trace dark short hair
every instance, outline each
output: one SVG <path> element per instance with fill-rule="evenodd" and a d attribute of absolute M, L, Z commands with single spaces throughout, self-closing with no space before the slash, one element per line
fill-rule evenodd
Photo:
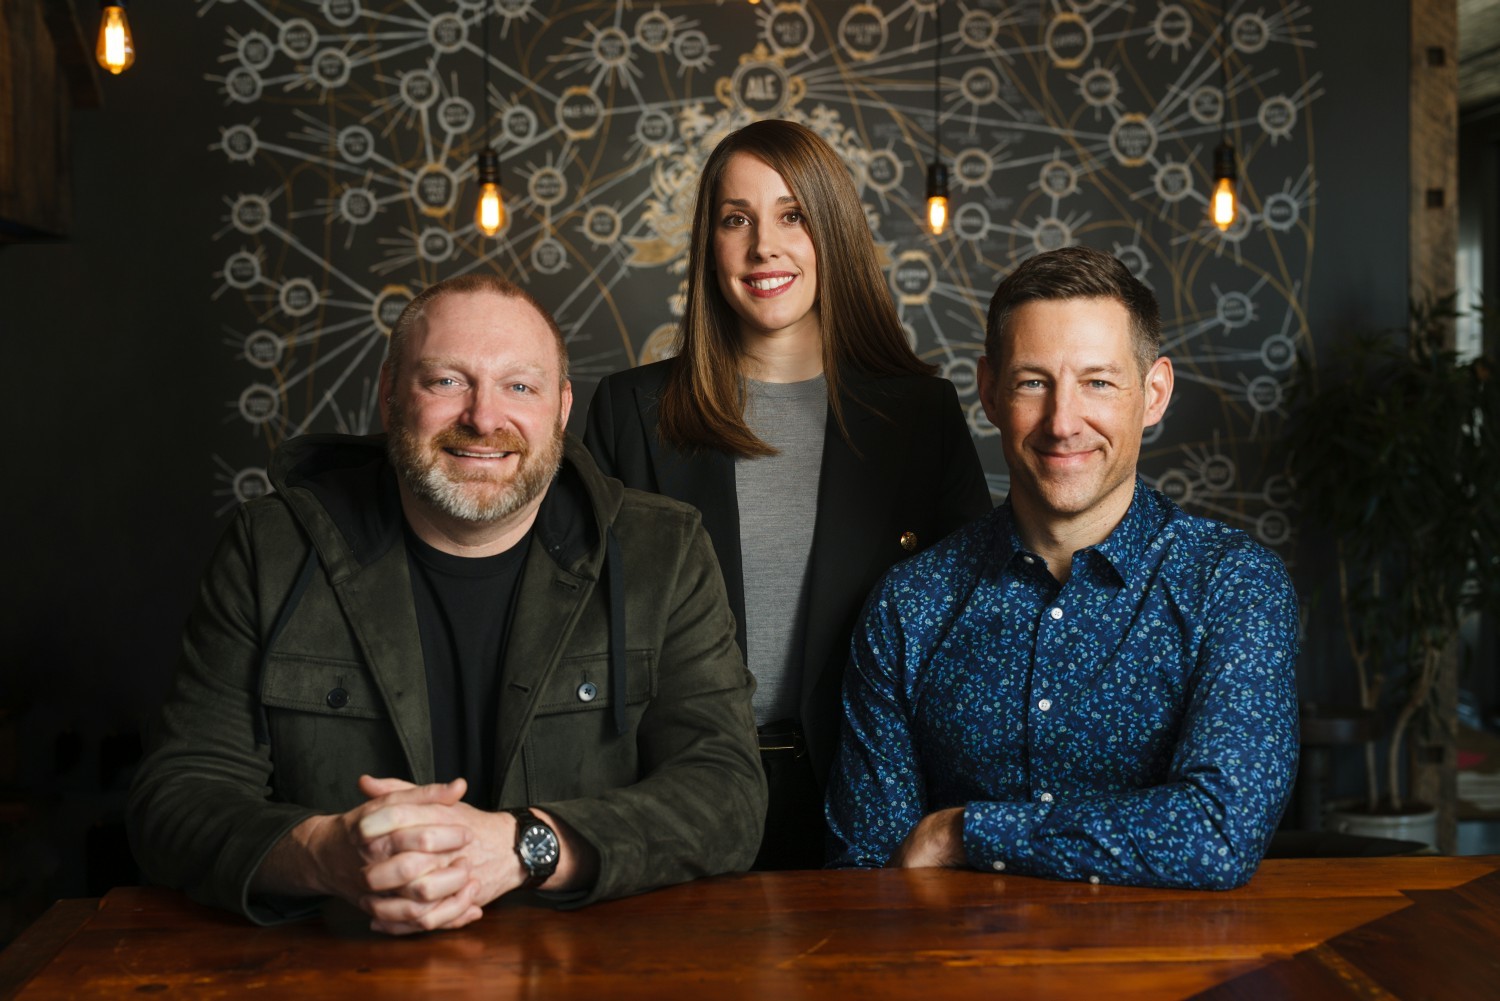
<path fill-rule="evenodd" d="M 1029 302 L 1079 299 L 1110 299 L 1123 304 L 1130 317 L 1134 352 L 1143 379 L 1160 352 L 1162 340 L 1159 307 L 1154 294 L 1113 255 L 1082 246 L 1072 246 L 1036 255 L 1022 262 L 998 286 L 989 306 L 986 327 L 985 354 L 991 367 L 998 368 L 1007 324 L 1015 310 Z"/>
<path fill-rule="evenodd" d="M 420 329 L 425 322 L 427 310 L 443 296 L 487 292 L 509 299 L 520 299 L 536 310 L 554 336 L 558 350 L 560 381 L 566 382 L 568 378 L 568 354 L 565 339 L 553 316 L 528 292 L 517 284 L 492 273 L 472 273 L 443 280 L 429 286 L 412 299 L 403 310 L 392 328 L 383 367 L 389 367 L 394 375 L 406 342 L 412 331 Z"/>

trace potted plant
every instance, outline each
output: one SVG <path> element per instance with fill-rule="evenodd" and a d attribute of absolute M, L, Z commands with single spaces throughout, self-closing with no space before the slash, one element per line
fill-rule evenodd
<path fill-rule="evenodd" d="M 1433 695 L 1465 612 L 1500 610 L 1500 384 L 1487 357 L 1461 361 L 1446 345 L 1445 331 L 1456 316 L 1454 295 L 1414 304 L 1407 330 L 1357 333 L 1334 346 L 1331 365 L 1314 373 L 1305 362 L 1299 400 L 1288 423 L 1289 464 L 1302 508 L 1304 539 L 1332 544 L 1343 632 L 1354 669 L 1361 708 L 1377 720 L 1386 741 L 1383 784 L 1374 742 L 1366 743 L 1366 813 L 1400 815 L 1414 810 L 1403 794 L 1403 747 L 1414 726 L 1456 727 L 1456 720 L 1433 717 Z"/>

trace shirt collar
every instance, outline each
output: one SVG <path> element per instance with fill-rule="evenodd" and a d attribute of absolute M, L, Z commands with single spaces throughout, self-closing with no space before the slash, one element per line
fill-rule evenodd
<path fill-rule="evenodd" d="M 1112 569 L 1122 583 L 1128 583 L 1147 558 L 1152 540 L 1169 516 L 1169 502 L 1137 478 L 1130 506 L 1119 523 L 1103 541 L 1079 552 L 1094 554 Z M 1019 537 L 1009 499 L 998 510 L 1004 512 L 1004 517 L 996 520 L 996 529 L 992 541 L 993 566 L 997 572 L 1002 571 L 1025 549 Z"/>

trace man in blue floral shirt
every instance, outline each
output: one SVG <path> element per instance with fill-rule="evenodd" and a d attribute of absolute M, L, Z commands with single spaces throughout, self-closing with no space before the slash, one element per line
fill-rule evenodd
<path fill-rule="evenodd" d="M 1143 430 L 1161 420 L 1173 391 L 1173 367 L 1160 351 L 1160 316 L 1153 294 L 1112 256 L 1077 246 L 1029 258 L 1001 283 L 990 306 L 979 384 L 984 411 L 1001 432 L 1012 488 L 1005 506 L 892 570 L 871 595 L 856 633 L 845 691 L 846 725 L 827 800 L 837 866 L 952 866 L 1096 882 L 1199 888 L 1238 887 L 1253 875 L 1289 796 L 1298 753 L 1294 675 L 1298 627 L 1297 600 L 1280 560 L 1238 530 L 1184 512 L 1135 476 Z"/>

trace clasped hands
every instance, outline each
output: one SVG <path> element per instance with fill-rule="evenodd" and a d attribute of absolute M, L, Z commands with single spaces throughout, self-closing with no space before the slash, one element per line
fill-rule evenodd
<path fill-rule="evenodd" d="M 361 777 L 358 786 L 369 801 L 343 814 L 310 817 L 296 827 L 269 852 L 253 883 L 254 891 L 295 895 L 312 894 L 337 896 L 370 915 L 372 930 L 396 935 L 462 927 L 480 918 L 484 905 L 521 885 L 527 876 L 514 849 L 516 821 L 508 812 L 486 812 L 461 801 L 468 787 L 462 777 L 449 783 L 418 786 L 402 779 Z M 555 819 L 535 811 L 560 834 L 566 859 L 569 839 Z M 544 886 L 565 881 L 559 871 Z"/>

